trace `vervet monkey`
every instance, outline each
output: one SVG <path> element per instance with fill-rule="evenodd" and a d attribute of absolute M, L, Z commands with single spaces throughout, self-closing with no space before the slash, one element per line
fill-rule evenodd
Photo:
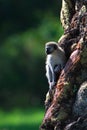
<path fill-rule="evenodd" d="M 53 86 L 55 86 L 58 79 L 58 77 L 61 71 L 65 65 L 66 61 L 66 59 L 64 51 L 58 44 L 58 43 L 51 41 L 53 42 L 50 42 L 46 43 L 45 47 L 45 51 L 47 55 L 46 60 L 46 76 L 48 80 L 50 90 Z"/>

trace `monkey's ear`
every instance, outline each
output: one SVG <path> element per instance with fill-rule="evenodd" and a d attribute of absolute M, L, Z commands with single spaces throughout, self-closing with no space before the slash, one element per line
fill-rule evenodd
<path fill-rule="evenodd" d="M 55 51 L 58 47 L 57 45 L 54 45 L 54 46 Z"/>

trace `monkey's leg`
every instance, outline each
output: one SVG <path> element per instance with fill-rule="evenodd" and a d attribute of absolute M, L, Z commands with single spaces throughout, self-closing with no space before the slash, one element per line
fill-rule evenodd
<path fill-rule="evenodd" d="M 62 69 L 61 66 L 61 64 L 57 64 L 59 65 L 55 65 L 54 70 L 55 75 L 54 76 L 54 81 L 57 82 L 59 76 Z"/>

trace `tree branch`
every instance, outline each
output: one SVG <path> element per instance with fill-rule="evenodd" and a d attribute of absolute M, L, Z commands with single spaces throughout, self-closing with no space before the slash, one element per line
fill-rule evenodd
<path fill-rule="evenodd" d="M 46 111 L 41 127 L 41 130 L 63 130 L 65 126 L 71 118 L 70 116 L 72 112 L 72 108 L 76 93 L 76 91 L 80 88 L 75 86 L 80 86 L 80 85 L 83 81 L 87 80 L 87 61 L 85 57 L 87 56 L 87 1 L 77 0 L 73 2 L 73 0 L 62 0 L 62 1 L 64 5 L 62 5 L 61 18 L 62 25 L 64 29 L 64 34 L 59 41 L 59 45 L 63 48 L 64 48 L 66 54 L 67 60 L 67 62 L 64 69 L 62 71 L 58 80 L 57 84 L 50 94 L 50 92 L 48 92 L 45 103 Z M 71 9 L 72 7 L 72 11 Z M 84 66 L 84 70 L 83 68 Z"/>

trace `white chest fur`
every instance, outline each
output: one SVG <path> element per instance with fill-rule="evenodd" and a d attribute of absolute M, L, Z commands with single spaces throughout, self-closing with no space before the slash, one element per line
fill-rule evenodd
<path fill-rule="evenodd" d="M 56 65 L 61 64 L 59 65 L 64 65 L 65 63 L 65 56 L 62 56 L 62 57 L 58 54 L 54 55 L 56 54 L 51 54 L 53 55 L 48 55 L 47 57 L 46 64 L 50 64 L 54 67 Z"/>

